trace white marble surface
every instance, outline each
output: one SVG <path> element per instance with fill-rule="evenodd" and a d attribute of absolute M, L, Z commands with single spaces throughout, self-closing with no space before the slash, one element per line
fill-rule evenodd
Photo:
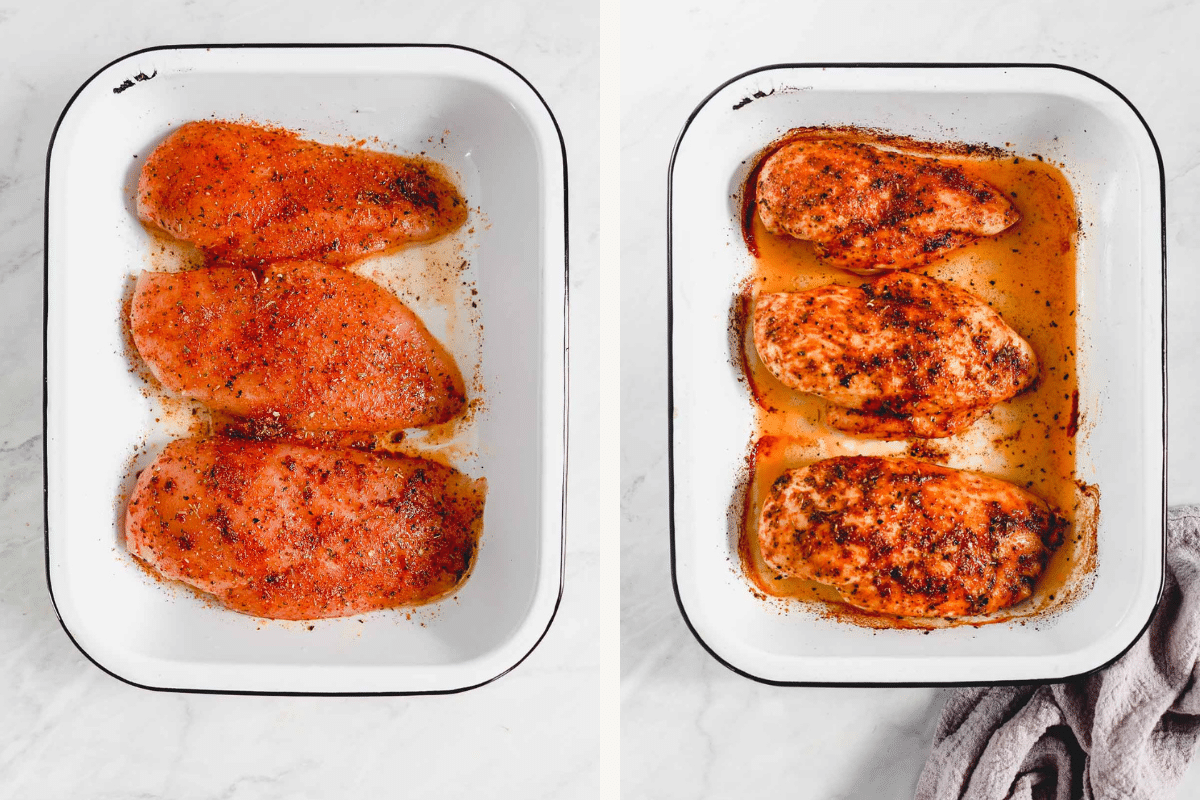
<path fill-rule="evenodd" d="M 617 229 L 601 212 L 601 192 L 617 195 L 615 15 L 592 4 L 541 2 L 231 2 L 45 2 L 0 2 L 0 575 L 0 798 L 323 798 L 353 796 L 460 797 L 470 790 L 483 797 L 602 798 L 617 794 L 617 352 Z M 451 42 L 477 47 L 515 66 L 542 92 L 562 126 L 570 155 L 572 369 L 570 511 L 565 593 L 556 621 L 540 646 L 515 672 L 484 688 L 456 696 L 411 698 L 277 698 L 153 693 L 121 684 L 85 661 L 58 626 L 46 589 L 43 556 L 41 398 L 43 194 L 46 147 L 54 122 L 76 88 L 98 68 L 129 51 L 160 43 L 251 42 Z"/>
<path fill-rule="evenodd" d="M 1200 383 L 1200 317 L 1192 308 L 1200 292 L 1200 234 L 1195 223 L 1200 202 L 1200 111 L 1194 101 L 1198 72 L 1193 55 L 1200 6 L 1190 3 L 870 3 L 845 0 L 785 4 L 752 0 L 720 13 L 696 3 L 645 4 L 622 15 L 622 640 L 622 786 L 628 798 L 720 798 L 758 795 L 797 798 L 909 798 L 927 753 L 942 700 L 940 690 L 926 689 L 775 688 L 754 683 L 725 669 L 700 648 L 682 623 L 670 586 L 667 520 L 665 297 L 665 235 L 666 171 L 672 145 L 689 112 L 716 86 L 744 70 L 771 63 L 814 61 L 1049 61 L 1080 67 L 1114 84 L 1143 112 L 1162 149 L 1168 182 L 1170 362 L 1170 503 L 1200 502 L 1200 423 L 1196 398 Z M 1192 767 L 1177 795 L 1200 797 L 1200 768 Z"/>

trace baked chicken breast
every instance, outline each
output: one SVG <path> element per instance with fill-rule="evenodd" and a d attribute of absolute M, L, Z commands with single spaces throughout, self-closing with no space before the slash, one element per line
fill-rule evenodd
<path fill-rule="evenodd" d="M 952 617 L 985 615 L 1028 599 L 1052 552 L 1061 544 L 1066 523 L 1037 496 L 1005 481 L 905 458 L 838 457 L 788 471 L 775 481 L 763 506 L 758 532 L 765 562 L 782 574 L 833 585 L 848 604 L 871 611 L 911 617 Z"/>
<path fill-rule="evenodd" d="M 470 568 L 481 526 L 486 485 L 450 468 L 422 459 L 345 450 L 324 450 L 279 443 L 252 443 L 221 439 L 186 439 L 172 442 L 139 477 L 127 509 L 124 532 L 128 551 L 166 578 L 182 581 L 241 613 L 276 619 L 311 619 L 351 615 L 371 610 L 432 600 L 454 589 Z"/>
<path fill-rule="evenodd" d="M 381 286 L 345 270 L 312 262 L 279 262 L 257 272 L 247 268 L 215 267 L 177 273 L 141 272 L 130 307 L 133 342 L 157 379 L 170 391 L 199 400 L 220 411 L 262 422 L 268 428 L 314 431 L 386 431 L 444 422 L 465 407 L 465 387 L 455 361 L 400 300 Z"/>
<path fill-rule="evenodd" d="M 918 274 L 899 272 L 883 275 L 859 286 L 828 285 L 795 293 L 764 293 L 757 298 L 753 329 L 755 347 L 763 363 L 775 377 L 792 389 L 825 397 L 831 404 L 827 419 L 832 427 L 857 435 L 878 438 L 938 438 L 960 432 L 991 407 L 1034 385 L 1039 374 L 1034 349 L 982 300 L 948 283 Z"/>
<path fill-rule="evenodd" d="M 281 259 L 309 259 L 342 266 L 369 254 L 407 243 L 436 238 L 462 225 L 468 209 L 454 185 L 431 173 L 427 163 L 355 147 L 332 146 L 304 140 L 287 130 L 226 122 L 200 121 L 185 124 L 170 134 L 148 157 L 141 172 L 137 196 L 138 217 L 178 238 L 195 244 L 219 260 L 235 264 L 259 264 Z"/>
<path fill-rule="evenodd" d="M 756 184 L 757 211 L 767 230 L 814 242 L 821 256 L 834 266 L 861 274 L 921 266 L 981 237 L 995 235 L 1016 223 L 1020 215 L 1006 197 L 992 185 L 967 177 L 961 168 L 932 157 L 913 156 L 862 143 L 832 139 L 802 139 L 786 144 L 763 160 Z"/>

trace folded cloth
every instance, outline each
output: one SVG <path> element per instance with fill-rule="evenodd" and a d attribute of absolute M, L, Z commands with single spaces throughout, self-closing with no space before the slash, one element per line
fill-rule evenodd
<path fill-rule="evenodd" d="M 1099 672 L 1063 683 L 960 689 L 951 693 L 942 712 L 931 753 L 918 782 L 917 800 L 1088 800 L 1168 797 L 1190 764 L 1200 729 L 1200 505 L 1169 510 L 1167 572 L 1162 599 L 1146 632 L 1121 658 Z"/>

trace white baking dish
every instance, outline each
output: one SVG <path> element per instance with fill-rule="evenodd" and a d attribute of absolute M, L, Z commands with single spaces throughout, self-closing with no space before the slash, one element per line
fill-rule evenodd
<path fill-rule="evenodd" d="M 673 576 L 681 610 L 698 639 L 720 662 L 749 677 L 771 683 L 920 684 L 1058 679 L 1099 668 L 1122 653 L 1144 629 L 1157 603 L 1163 579 L 1165 496 L 1164 186 L 1158 149 L 1140 114 L 1112 88 L 1089 75 L 1062 67 L 1019 65 L 782 65 L 755 70 L 725 83 L 698 106 L 679 136 L 669 176 L 670 394 Z M 736 282 L 747 273 L 750 257 L 742 244 L 735 195 L 756 152 L 792 127 L 851 124 L 929 140 L 983 143 L 1060 162 L 1074 189 L 1086 232 L 1078 246 L 1079 385 L 1086 422 L 1077 442 L 1077 476 L 1101 488 L 1097 565 L 1091 590 L 1054 615 L 1024 621 L 923 631 L 875 630 L 825 618 L 796 603 L 786 609 L 751 595 L 727 526 L 726 511 L 754 424 L 753 411 L 730 358 L 727 322 Z"/>
<path fill-rule="evenodd" d="M 565 503 L 566 413 L 566 243 L 565 150 L 553 116 L 537 92 L 517 72 L 481 53 L 454 46 L 353 46 L 164 47 L 135 53 L 109 65 L 84 84 L 65 109 L 50 143 L 46 205 L 46 535 L 48 582 L 62 625 L 83 652 L 103 669 L 128 682 L 157 689 L 276 693 L 417 693 L 458 691 L 488 682 L 514 667 L 536 646 L 552 621 L 561 591 Z M 424 151 L 454 171 L 471 206 L 483 209 L 461 241 L 478 296 L 482 345 L 450 330 L 453 314 L 428 301 L 408 299 L 469 372 L 478 360 L 486 407 L 467 428 L 464 449 L 477 453 L 460 466 L 489 480 L 483 537 L 474 571 L 452 600 L 425 607 L 306 624 L 262 621 L 231 612 L 148 576 L 125 551 L 119 536 L 124 508 L 118 499 L 132 469 L 146 465 L 178 431 L 161 419 L 156 399 L 144 397 L 124 350 L 118 311 L 132 276 L 148 266 L 149 238 L 131 209 L 139 162 L 175 125 L 208 117 L 254 120 L 300 130 L 308 137 L 337 143 L 367 138 L 373 146 L 405 153 Z"/>

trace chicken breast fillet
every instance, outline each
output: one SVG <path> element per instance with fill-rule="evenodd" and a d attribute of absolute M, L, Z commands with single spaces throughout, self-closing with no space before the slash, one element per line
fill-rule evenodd
<path fill-rule="evenodd" d="M 984 615 L 1028 599 L 1052 552 L 1061 544 L 1066 523 L 1038 497 L 1005 481 L 905 458 L 838 457 L 788 471 L 775 481 L 763 507 L 758 533 L 764 561 L 782 574 L 832 584 L 848 604 L 871 611 L 912 617 L 950 617 Z"/>
<path fill-rule="evenodd" d="M 942 437 L 963 430 L 991 407 L 1034 385 L 1039 374 L 1035 351 L 982 300 L 952 285 L 926 276 L 901 272 L 882 276 L 856 287 L 828 285 L 800 292 L 760 294 L 756 302 L 753 332 L 755 348 L 770 373 L 792 389 L 825 397 L 831 403 L 828 424 L 849 433 L 879 438 Z"/>
<path fill-rule="evenodd" d="M 166 578 L 182 581 L 242 613 L 277 619 L 310 619 L 341 616 L 434 599 L 454 589 L 470 568 L 481 528 L 486 485 L 450 468 L 421 459 L 345 450 L 324 450 L 278 443 L 252 443 L 223 439 L 185 439 L 172 442 L 139 477 L 126 513 L 125 530 L 127 550 Z"/>
<path fill-rule="evenodd" d="M 138 217 L 180 239 L 191 242 L 223 261 L 236 264 L 259 264 L 281 259 L 310 259 L 337 265 L 346 264 L 369 254 L 410 242 L 436 238 L 462 225 L 468 209 L 454 185 L 434 175 L 424 163 L 390 154 L 307 141 L 286 130 L 225 122 L 189 122 L 171 133 L 148 157 L 141 172 L 137 197 Z"/>
<path fill-rule="evenodd" d="M 998 234 L 1019 220 L 1018 212 L 1000 190 L 984 182 L 968 178 L 960 167 L 949 165 L 936 158 L 911 156 L 856 142 L 840 140 L 804 139 L 786 144 L 763 160 L 756 184 L 758 213 L 768 231 L 815 242 L 821 256 L 837 267 L 862 274 L 921 266 L 980 237 Z"/>
<path fill-rule="evenodd" d="M 398 298 L 373 282 L 344 270 L 311 262 L 279 262 L 258 273 L 247 268 L 215 267 L 178 273 L 142 272 L 135 287 L 130 320 L 134 343 L 157 379 L 168 389 L 230 414 L 261 420 L 275 428 L 320 431 L 384 431 L 444 422 L 465 407 L 465 387 L 452 357 Z"/>

